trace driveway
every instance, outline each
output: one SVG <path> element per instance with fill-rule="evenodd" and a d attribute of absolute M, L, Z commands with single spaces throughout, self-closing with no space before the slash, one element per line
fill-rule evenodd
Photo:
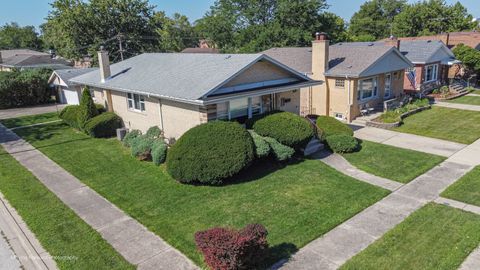
<path fill-rule="evenodd" d="M 13 118 L 30 115 L 42 114 L 46 113 L 55 112 L 59 112 L 67 105 L 63 104 L 50 104 L 46 105 L 43 105 L 31 107 L 14 108 L 10 109 L 0 110 L 0 119 L 4 119 Z"/>

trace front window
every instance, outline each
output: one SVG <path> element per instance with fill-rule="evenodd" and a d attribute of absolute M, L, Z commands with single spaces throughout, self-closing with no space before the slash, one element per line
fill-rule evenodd
<path fill-rule="evenodd" d="M 430 65 L 425 67 L 425 82 L 429 82 L 438 80 L 437 79 L 438 71 L 438 64 L 434 64 L 436 65 Z"/>
<path fill-rule="evenodd" d="M 377 96 L 378 89 L 377 84 L 377 76 L 372 78 L 361 80 L 359 80 L 358 87 L 358 95 L 357 99 L 362 101 L 363 100 L 367 100 L 373 98 Z"/>
<path fill-rule="evenodd" d="M 141 111 L 145 111 L 145 98 L 142 96 L 137 94 L 129 93 L 127 95 L 127 99 L 128 107 L 130 110 Z"/>
<path fill-rule="evenodd" d="M 237 118 L 245 116 L 248 116 L 248 104 L 249 106 L 248 98 L 243 98 L 239 99 L 231 100 L 229 106 L 229 111 L 230 119 Z"/>
<path fill-rule="evenodd" d="M 390 73 L 389 73 L 385 75 L 385 89 L 384 96 L 385 98 L 389 98 L 391 94 L 391 87 L 392 77 Z"/>

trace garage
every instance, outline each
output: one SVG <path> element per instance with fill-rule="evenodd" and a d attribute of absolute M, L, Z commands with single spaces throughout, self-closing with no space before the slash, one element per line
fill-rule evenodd
<path fill-rule="evenodd" d="M 55 70 L 52 74 L 49 80 L 49 84 L 56 89 L 56 93 L 58 102 L 64 104 L 74 105 L 78 105 L 80 100 L 81 91 L 80 86 L 70 82 L 70 79 L 87 73 L 96 71 L 98 68 L 86 68 L 82 69 L 69 69 Z"/>
<path fill-rule="evenodd" d="M 77 105 L 79 104 L 79 99 L 80 99 L 79 95 L 79 91 L 76 90 L 78 89 L 70 89 L 63 87 L 62 86 L 60 93 L 60 102 L 64 104 Z"/>

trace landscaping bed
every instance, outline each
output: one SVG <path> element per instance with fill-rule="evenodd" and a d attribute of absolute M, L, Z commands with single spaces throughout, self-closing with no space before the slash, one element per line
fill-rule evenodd
<path fill-rule="evenodd" d="M 363 251 L 354 257 L 341 267 L 342 270 L 351 269 L 393 269 L 452 270 L 457 269 L 466 258 L 480 243 L 480 216 L 457 209 L 431 203 L 417 211 Z"/>
<path fill-rule="evenodd" d="M 404 119 L 402 125 L 394 129 L 396 131 L 408 133 L 435 138 L 466 144 L 470 144 L 480 138 L 480 112 L 455 109 L 437 107 L 433 106 L 432 109 L 421 112 Z"/>
<path fill-rule="evenodd" d="M 288 163 L 279 163 L 268 159 L 258 161 L 230 181 L 228 185 L 214 186 L 185 185 L 174 180 L 167 173 L 164 165 L 159 167 L 149 162 L 142 162 L 131 156 L 129 149 L 124 147 L 116 139 L 95 139 L 73 129 L 62 123 L 55 123 L 17 130 L 18 134 L 83 182 L 181 251 L 199 265 L 203 265 L 203 258 L 195 247 L 194 236 L 195 232 L 218 226 L 240 228 L 253 223 L 261 223 L 268 231 L 268 242 L 270 246 L 270 256 L 265 259 L 265 265 L 270 265 L 288 256 L 311 241 L 317 238 L 377 201 L 387 195 L 388 191 L 348 177 L 316 160 L 297 159 Z"/>
<path fill-rule="evenodd" d="M 462 91 L 458 92 L 450 90 L 451 89 L 447 86 L 442 86 L 441 88 L 433 90 L 432 93 L 427 95 L 430 98 L 436 101 L 445 101 L 455 99 L 462 96 L 466 95 L 470 92 L 468 90 L 466 91 Z"/>
<path fill-rule="evenodd" d="M 366 126 L 387 129 L 392 129 L 398 127 L 402 124 L 403 119 L 409 116 L 425 110 L 431 108 L 430 104 L 428 99 L 420 99 L 408 104 L 407 104 L 399 108 L 391 110 L 385 112 L 377 118 L 370 121 L 367 121 Z"/>
<path fill-rule="evenodd" d="M 480 165 L 468 173 L 455 183 L 447 188 L 441 195 L 443 197 L 452 199 L 470 204 L 477 205 L 475 206 L 480 206 Z"/>
<path fill-rule="evenodd" d="M 367 141 L 361 141 L 360 146 L 360 150 L 356 152 L 343 154 L 343 157 L 356 167 L 366 172 L 385 178 L 403 183 L 407 183 L 424 173 L 445 160 L 445 158 L 443 157 L 415 151 L 381 144 Z"/>
<path fill-rule="evenodd" d="M 119 254 L 94 230 L 77 216 L 71 209 L 66 206 L 33 175 L 0 147 L 0 190 L 8 201 L 14 207 L 31 230 L 36 236 L 42 245 L 54 259 L 60 269 L 136 269 L 131 265 Z"/>

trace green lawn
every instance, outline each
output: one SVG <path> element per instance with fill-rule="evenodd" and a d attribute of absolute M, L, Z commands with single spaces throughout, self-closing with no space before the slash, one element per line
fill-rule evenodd
<path fill-rule="evenodd" d="M 471 252 L 477 247 L 480 242 L 480 216 L 450 207 L 431 203 L 415 212 L 404 221 L 341 267 L 342 270 L 351 269 L 358 269 L 381 270 L 385 269 L 394 270 L 412 269 L 433 270 L 456 270 Z"/>
<path fill-rule="evenodd" d="M 65 205 L 26 169 L 0 147 L 0 190 L 13 207 L 17 210 L 20 215 L 45 248 L 55 260 L 60 269 L 135 269 L 108 244 L 103 239 L 100 235 L 84 222 L 71 210 Z"/>
<path fill-rule="evenodd" d="M 480 206 L 480 166 L 478 166 L 464 176 L 458 181 L 449 187 L 441 195 L 441 196 L 452 199 L 475 205 Z"/>
<path fill-rule="evenodd" d="M 480 97 L 476 96 L 463 96 L 453 99 L 449 100 L 446 102 L 453 103 L 465 104 L 474 105 L 480 105 Z"/>
<path fill-rule="evenodd" d="M 54 112 L 50 113 L 49 113 L 37 115 L 33 115 L 16 118 L 6 119 L 0 120 L 0 123 L 9 128 L 24 126 L 35 124 L 43 123 L 52 121 L 59 120 L 58 115 L 58 113 Z"/>
<path fill-rule="evenodd" d="M 443 157 L 424 153 L 395 147 L 367 141 L 362 141 L 360 151 L 343 155 L 351 164 L 364 171 L 378 176 L 403 183 L 407 183 L 435 166 L 446 159 Z"/>
<path fill-rule="evenodd" d="M 272 263 L 290 254 L 323 234 L 388 194 L 387 191 L 346 176 L 315 160 L 301 160 L 284 168 L 277 163 L 268 163 L 258 164 L 250 168 L 239 177 L 234 184 L 218 187 L 184 185 L 175 181 L 167 175 L 164 166 L 158 167 L 149 162 L 140 162 L 130 156 L 129 151 L 114 139 L 93 139 L 75 131 L 61 123 L 18 129 L 18 134 L 24 137 L 40 150 L 82 181 L 142 223 L 200 265 L 203 259 L 194 246 L 194 232 L 217 226 L 227 226 L 240 227 L 252 223 L 260 223 L 266 226 L 269 232 L 268 240 L 272 248 L 272 256 L 265 263 Z"/>
<path fill-rule="evenodd" d="M 404 124 L 399 127 L 394 129 L 396 131 L 415 134 L 430 137 L 452 141 L 466 144 L 470 144 L 480 138 L 480 112 L 437 107 L 433 106 L 432 109 L 428 110 L 409 116 L 403 120 Z"/>
<path fill-rule="evenodd" d="M 474 90 L 469 93 L 474 94 L 480 95 L 480 90 Z"/>

